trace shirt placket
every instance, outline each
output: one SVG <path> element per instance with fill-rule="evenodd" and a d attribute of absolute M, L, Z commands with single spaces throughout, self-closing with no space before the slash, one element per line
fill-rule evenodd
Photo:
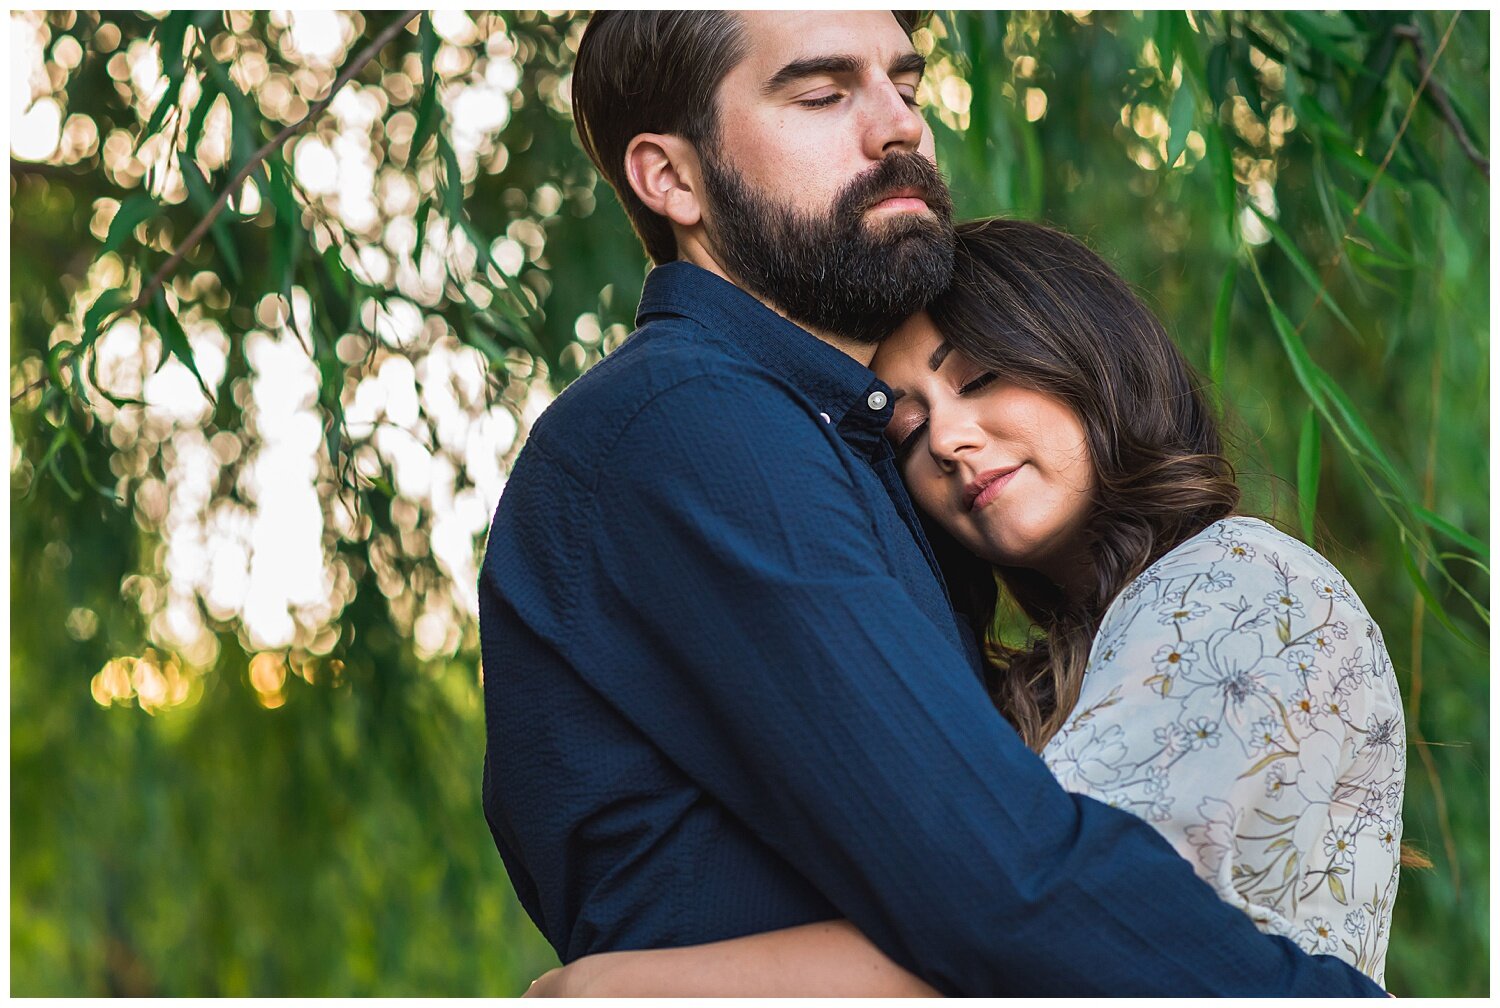
<path fill-rule="evenodd" d="M 946 588 L 941 571 L 898 471 L 893 452 L 882 433 L 890 419 L 892 407 L 889 391 L 879 380 L 871 383 L 852 407 L 848 409 L 838 427 L 839 434 L 851 448 L 860 454 L 871 466 L 924 557 L 938 583 Z"/>

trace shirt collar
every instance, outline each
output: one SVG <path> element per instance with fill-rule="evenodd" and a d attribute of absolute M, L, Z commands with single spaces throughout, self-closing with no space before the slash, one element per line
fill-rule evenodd
<path fill-rule="evenodd" d="M 874 457 L 893 409 L 891 390 L 866 367 L 770 309 L 743 289 L 694 264 L 678 261 L 657 265 L 647 276 L 636 316 L 637 327 L 656 317 L 679 316 L 698 322 L 714 341 L 731 352 L 786 378 L 814 403 L 824 421 L 832 425 L 850 446 L 868 457 Z"/>

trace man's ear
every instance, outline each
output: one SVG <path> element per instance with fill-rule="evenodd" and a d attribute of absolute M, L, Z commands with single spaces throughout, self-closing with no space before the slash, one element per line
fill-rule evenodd
<path fill-rule="evenodd" d="M 635 136 L 628 145 L 625 157 L 626 176 L 631 187 L 647 208 L 681 227 L 692 227 L 700 223 L 702 212 L 699 196 L 700 168 L 696 150 L 685 139 L 669 134 L 642 133 Z"/>

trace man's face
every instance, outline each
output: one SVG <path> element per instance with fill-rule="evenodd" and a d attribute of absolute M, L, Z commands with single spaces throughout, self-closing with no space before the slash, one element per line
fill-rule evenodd
<path fill-rule="evenodd" d="M 719 85 L 717 138 L 700 152 L 704 174 L 705 227 L 715 255 L 734 278 L 802 323 L 864 343 L 877 342 L 946 285 L 952 273 L 951 203 L 933 163 L 933 136 L 914 104 L 923 62 L 889 12 L 743 12 L 749 53 Z"/>

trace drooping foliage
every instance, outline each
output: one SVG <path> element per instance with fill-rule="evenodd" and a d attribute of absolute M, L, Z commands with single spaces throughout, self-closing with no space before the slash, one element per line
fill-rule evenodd
<path fill-rule="evenodd" d="M 479 811 L 481 717 L 474 581 L 486 524 L 528 425 L 556 392 L 620 342 L 629 326 L 646 261 L 613 195 L 580 153 L 568 110 L 569 70 L 586 15 L 542 12 L 13 12 L 13 53 L 29 54 L 11 118 L 12 991 L 17 994 L 514 994 L 555 959 L 516 905 Z M 1347 575 L 1380 621 L 1406 697 L 1410 735 L 1406 832 L 1437 864 L 1402 878 L 1387 981 L 1398 995 L 1488 993 L 1488 14 L 1441 12 L 963 12 L 934 15 L 913 39 L 930 60 L 921 95 L 961 215 L 1001 214 L 1046 220 L 1085 237 L 1141 289 L 1215 388 L 1228 417 L 1250 508 L 1313 540 Z"/>

